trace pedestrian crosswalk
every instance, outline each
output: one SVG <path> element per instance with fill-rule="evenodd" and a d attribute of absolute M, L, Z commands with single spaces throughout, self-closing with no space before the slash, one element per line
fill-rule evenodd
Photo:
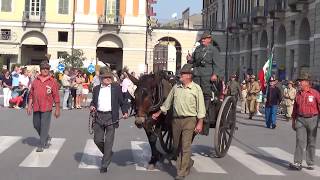
<path fill-rule="evenodd" d="M 36 152 L 36 148 L 27 156 L 19 166 L 22 167 L 49 167 L 59 152 L 65 141 L 65 139 L 61 138 L 52 138 L 50 148 L 45 150 L 46 151 L 39 153 L 40 152 Z"/>
<path fill-rule="evenodd" d="M 237 147 L 233 146 L 231 146 L 228 152 L 228 156 L 229 155 L 241 163 L 249 169 L 253 171 L 255 173 L 259 175 L 285 175 L 282 173 L 278 170 L 270 166 L 264 162 L 255 157 L 250 155 L 241 149 Z"/>
<path fill-rule="evenodd" d="M 90 140 L 87 140 L 84 150 L 79 166 L 79 168 L 86 169 L 98 169 L 100 164 L 101 164 L 101 160 L 102 154 L 100 151 L 96 146 L 93 140 L 92 139 L 88 139 Z"/>
<path fill-rule="evenodd" d="M 239 147 L 234 145 L 229 148 L 228 155 L 223 159 L 217 159 L 206 156 L 196 150 L 197 146 L 193 147 L 192 159 L 194 160 L 193 172 L 201 173 L 224 174 L 232 174 L 232 170 L 222 162 L 229 160 L 234 164 L 238 164 L 250 172 L 260 176 L 286 176 L 290 175 L 288 168 L 279 168 L 279 161 L 285 167 L 293 160 L 293 155 L 285 150 L 278 147 L 252 147 L 252 149 L 243 146 Z M 68 144 L 67 139 L 63 138 L 52 138 L 51 144 L 50 148 L 41 153 L 36 152 L 36 148 L 30 149 L 31 148 L 21 149 L 21 151 L 31 151 L 26 153 L 26 157 L 19 160 L 17 166 L 21 167 L 44 168 L 50 168 L 55 160 L 57 161 L 59 154 L 63 152 L 63 146 Z M 135 170 L 140 171 L 147 171 L 148 161 L 151 155 L 151 151 L 148 143 L 144 141 L 131 141 L 128 145 L 131 151 L 131 153 L 126 154 L 127 158 L 133 160 Z M 99 169 L 101 161 L 102 154 L 96 146 L 92 139 L 88 139 L 81 151 L 81 157 L 79 160 L 77 168 L 82 169 Z M 16 148 L 15 144 L 21 143 L 22 137 L 18 136 L 0 136 L 0 160 L 5 154 L 10 152 L 10 148 Z M 311 171 L 303 168 L 302 172 L 313 177 L 320 177 L 320 167 L 315 165 L 315 170 Z M 166 171 L 165 164 L 158 163 L 155 170 L 157 172 Z M 317 158 L 320 158 L 320 149 L 316 149 Z"/>
<path fill-rule="evenodd" d="M 11 136 L 0 136 L 0 154 L 6 150 L 11 146 L 21 139 L 23 137 Z"/>

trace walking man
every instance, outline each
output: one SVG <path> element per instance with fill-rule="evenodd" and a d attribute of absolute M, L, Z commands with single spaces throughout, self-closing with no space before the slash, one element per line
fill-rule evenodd
<path fill-rule="evenodd" d="M 236 104 L 240 96 L 241 99 L 241 89 L 240 85 L 238 81 L 236 81 L 236 77 L 238 77 L 234 74 L 235 75 L 232 75 L 230 80 L 227 84 L 227 95 L 229 96 L 233 96 L 235 99 Z"/>
<path fill-rule="evenodd" d="M 293 108 L 294 102 L 296 95 L 296 89 L 292 86 L 294 85 L 293 81 L 289 81 L 288 83 L 288 87 L 285 89 L 284 90 L 284 101 L 286 109 L 286 116 L 288 122 L 291 119 L 292 115 Z"/>
<path fill-rule="evenodd" d="M 49 131 L 51 119 L 52 109 L 53 103 L 57 104 L 56 105 L 54 115 L 57 119 L 60 115 L 60 99 L 58 89 L 58 85 L 54 78 L 49 75 L 50 67 L 46 60 L 40 63 L 40 73 L 32 83 L 30 92 L 29 97 L 29 102 L 27 110 L 28 115 L 32 115 L 31 114 L 33 108 L 33 125 L 40 137 L 40 143 L 36 151 L 39 152 L 43 152 L 44 148 L 48 148 L 50 144 L 51 137 L 49 135 Z"/>
<path fill-rule="evenodd" d="M 69 102 L 70 106 L 68 106 L 68 102 L 70 94 L 71 79 L 69 75 L 69 71 L 65 69 L 64 74 L 61 81 L 64 91 L 63 105 L 63 109 L 66 110 L 67 110 L 71 109 L 71 105 L 73 103 Z"/>
<path fill-rule="evenodd" d="M 296 147 L 294 155 L 294 163 L 290 164 L 290 167 L 295 170 L 302 170 L 302 162 L 304 149 L 306 149 L 306 157 L 307 169 L 314 170 L 315 153 L 317 132 L 318 126 L 319 114 L 320 96 L 319 92 L 311 87 L 309 74 L 305 73 L 300 74 L 298 81 L 299 81 L 299 90 L 296 96 L 294 106 L 292 117 L 292 127 L 296 132 Z"/>
<path fill-rule="evenodd" d="M 115 128 L 118 128 L 119 124 L 119 107 L 121 107 L 124 119 L 128 117 L 128 111 L 127 106 L 123 100 L 121 88 L 118 84 L 112 83 L 113 75 L 111 71 L 104 67 L 100 69 L 100 78 L 101 84 L 94 87 L 93 92 L 93 96 L 91 104 L 90 111 L 93 111 L 97 113 L 97 119 L 96 119 L 93 127 L 94 133 L 94 141 L 99 149 L 103 154 L 102 162 L 101 166 L 100 173 L 106 173 L 111 160 L 113 154 L 112 149 L 114 141 Z"/>
<path fill-rule="evenodd" d="M 281 95 L 281 91 L 276 85 L 277 81 L 275 79 L 271 78 L 269 82 L 270 85 L 267 90 L 267 95 L 265 107 L 265 113 L 266 127 L 269 128 L 275 129 L 276 127 L 276 118 L 278 105 L 279 105 L 282 98 Z"/>
<path fill-rule="evenodd" d="M 172 125 L 173 139 L 174 153 L 178 154 L 176 166 L 177 172 L 176 180 L 181 180 L 185 178 L 189 173 L 192 166 L 194 162 L 191 158 L 191 146 L 194 133 L 200 133 L 203 128 L 203 120 L 206 113 L 204 101 L 203 93 L 199 85 L 198 85 L 192 81 L 192 64 L 185 64 L 182 68 L 180 72 L 180 80 L 182 84 L 175 85 L 170 92 L 166 100 L 162 106 L 161 105 L 161 110 L 152 115 L 152 119 L 157 119 L 161 113 L 167 113 L 173 103 L 173 118 Z"/>
<path fill-rule="evenodd" d="M 252 119 L 253 116 L 256 112 L 256 102 L 257 96 L 260 90 L 260 86 L 258 82 L 255 80 L 255 76 L 253 75 L 251 75 L 250 78 L 250 82 L 248 83 L 247 98 L 247 103 L 249 110 L 249 119 Z"/>

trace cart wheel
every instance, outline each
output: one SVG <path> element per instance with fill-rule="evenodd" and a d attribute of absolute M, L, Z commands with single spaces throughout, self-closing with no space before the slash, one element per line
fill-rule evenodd
<path fill-rule="evenodd" d="M 216 156 L 220 158 L 225 156 L 231 144 L 231 143 L 235 129 L 236 121 L 236 107 L 235 100 L 233 97 L 229 96 L 224 99 L 224 100 L 221 105 L 217 118 L 214 137 L 214 141 Z"/>
<path fill-rule="evenodd" d="M 163 150 L 168 154 L 170 154 L 173 150 L 173 139 L 172 130 L 171 126 L 167 126 L 169 127 L 161 127 L 161 131 L 158 133 L 159 137 L 160 144 Z"/>

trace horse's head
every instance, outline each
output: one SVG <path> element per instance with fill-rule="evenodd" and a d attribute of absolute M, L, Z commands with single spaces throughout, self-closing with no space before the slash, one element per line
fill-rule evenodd
<path fill-rule="evenodd" d="M 136 89 L 134 95 L 135 95 L 136 115 L 135 123 L 138 128 L 140 128 L 144 126 L 146 122 L 146 120 L 150 118 L 150 114 L 159 108 L 160 104 L 158 104 L 159 102 L 161 97 L 157 97 L 159 96 L 158 91 L 159 93 L 159 84 L 161 83 L 161 79 L 157 76 L 153 74 L 149 75 L 145 75 L 140 78 Z"/>

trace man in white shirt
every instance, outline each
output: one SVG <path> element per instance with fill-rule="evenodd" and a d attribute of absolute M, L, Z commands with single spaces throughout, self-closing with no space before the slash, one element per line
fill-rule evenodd
<path fill-rule="evenodd" d="M 122 93 L 121 88 L 117 83 L 112 83 L 113 75 L 109 69 L 105 68 L 100 68 L 100 80 L 101 84 L 93 88 L 93 96 L 91 104 L 90 111 L 96 112 L 97 114 L 93 127 L 94 135 L 94 141 L 99 149 L 103 154 L 103 156 L 101 164 L 100 173 L 106 173 L 109 165 L 111 161 L 112 153 L 113 155 L 112 149 L 114 141 L 115 128 L 118 128 L 119 124 L 119 108 L 121 107 L 124 119 L 128 117 L 128 108 L 126 102 L 123 101 L 123 97 Z"/>
<path fill-rule="evenodd" d="M 68 101 L 70 94 L 71 78 L 69 75 L 69 71 L 67 70 L 65 70 L 61 82 L 64 89 L 63 107 L 64 110 L 68 110 L 72 108 L 71 107 L 72 102 L 69 102 L 70 105 L 68 107 Z"/>

